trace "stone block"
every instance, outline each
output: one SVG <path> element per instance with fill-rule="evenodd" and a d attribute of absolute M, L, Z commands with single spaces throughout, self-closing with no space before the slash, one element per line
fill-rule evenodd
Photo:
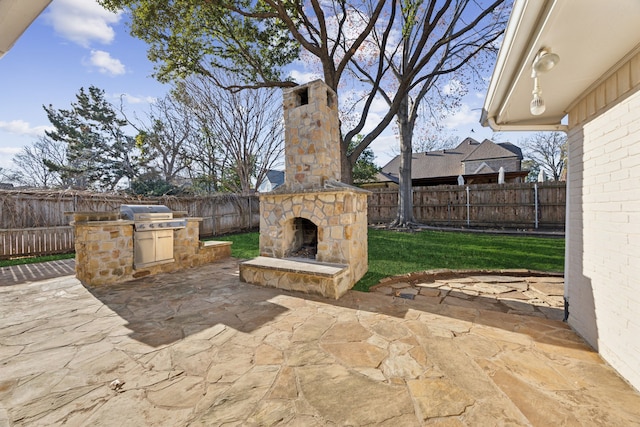
<path fill-rule="evenodd" d="M 351 286 L 349 278 L 349 269 L 346 265 L 327 264 L 312 262 L 306 262 L 260 257 L 240 264 L 240 280 L 249 283 L 265 286 L 314 294 L 336 299 L 343 295 Z"/>

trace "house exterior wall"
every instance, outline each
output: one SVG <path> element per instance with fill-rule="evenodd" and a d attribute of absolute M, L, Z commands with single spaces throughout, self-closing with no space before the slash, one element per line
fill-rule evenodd
<path fill-rule="evenodd" d="M 492 169 L 496 172 L 502 167 L 504 168 L 505 172 L 513 172 L 521 170 L 520 160 L 516 158 L 503 158 L 499 159 L 493 159 L 481 160 L 467 161 L 463 162 L 464 166 L 463 169 L 465 174 L 473 174 L 481 166 L 485 163 Z"/>
<path fill-rule="evenodd" d="M 640 388 L 640 53 L 630 59 L 604 79 L 569 110 L 568 157 L 566 275 L 566 297 L 569 303 L 569 324 L 600 352 L 603 358 L 636 388 Z"/>

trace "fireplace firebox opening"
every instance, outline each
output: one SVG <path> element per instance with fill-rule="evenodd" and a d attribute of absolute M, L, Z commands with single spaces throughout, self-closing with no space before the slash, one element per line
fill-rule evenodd
<path fill-rule="evenodd" d="M 301 258 L 316 259 L 318 240 L 318 228 L 313 222 L 305 218 L 298 218 L 293 219 L 293 228 L 294 236 L 289 256 Z"/>

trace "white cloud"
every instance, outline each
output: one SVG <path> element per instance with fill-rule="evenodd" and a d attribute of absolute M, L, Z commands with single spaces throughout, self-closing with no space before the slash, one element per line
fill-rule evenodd
<path fill-rule="evenodd" d="M 121 95 L 129 104 L 153 104 L 157 101 L 157 97 L 147 96 L 136 96 L 126 93 L 124 93 L 118 96 L 119 99 Z"/>
<path fill-rule="evenodd" d="M 294 69 L 290 72 L 289 76 L 296 82 L 300 84 L 304 84 L 322 78 L 319 74 L 312 72 L 306 72 Z"/>
<path fill-rule="evenodd" d="M 15 166 L 12 161 L 14 156 L 19 153 L 23 149 L 20 147 L 0 147 L 0 169 L 9 169 Z"/>
<path fill-rule="evenodd" d="M 480 116 L 480 112 L 478 109 L 472 110 L 469 105 L 463 104 L 460 109 L 453 114 L 448 116 L 444 120 L 444 126 L 448 129 L 458 129 L 465 126 L 474 125 L 480 126 L 479 124 Z"/>
<path fill-rule="evenodd" d="M 396 156 L 398 150 L 399 144 L 397 137 L 388 129 L 375 139 L 369 146 L 374 152 L 375 158 L 375 163 L 379 166 L 384 166 Z"/>
<path fill-rule="evenodd" d="M 111 57 L 109 53 L 101 50 L 92 50 L 90 56 L 88 63 L 88 65 L 95 67 L 103 74 L 108 74 L 113 76 L 125 74 L 126 70 L 124 64 L 120 60 Z"/>
<path fill-rule="evenodd" d="M 378 113 L 382 113 L 382 115 L 385 115 L 388 111 L 390 107 L 389 106 L 389 105 L 384 98 L 380 96 L 376 96 L 373 101 L 370 108 L 370 112 Z"/>
<path fill-rule="evenodd" d="M 463 83 L 456 79 L 451 79 L 448 83 L 443 86 L 443 93 L 446 95 L 455 95 L 463 92 L 465 90 Z"/>
<path fill-rule="evenodd" d="M 153 104 L 157 102 L 157 98 L 152 96 L 146 96 L 142 95 L 138 96 L 127 93 L 110 93 L 105 96 L 110 99 L 114 101 L 112 102 L 118 103 L 121 101 L 125 102 L 128 104 Z"/>
<path fill-rule="evenodd" d="M 115 36 L 115 32 L 112 27 L 120 21 L 121 14 L 107 11 L 94 0 L 54 0 L 49 7 L 49 11 L 47 18 L 57 33 L 61 35 L 65 38 L 84 47 L 89 47 L 91 43 L 95 41 L 104 44 L 108 44 L 112 42 Z"/>
<path fill-rule="evenodd" d="M 32 127 L 28 122 L 21 120 L 14 120 L 8 122 L 0 121 L 0 130 L 10 133 L 18 135 L 23 135 L 28 136 L 35 137 L 43 135 L 45 130 L 53 130 L 53 127 L 49 126 L 40 126 Z"/>
<path fill-rule="evenodd" d="M 0 147 L 0 154 L 10 156 L 17 154 L 22 151 L 22 147 Z"/>

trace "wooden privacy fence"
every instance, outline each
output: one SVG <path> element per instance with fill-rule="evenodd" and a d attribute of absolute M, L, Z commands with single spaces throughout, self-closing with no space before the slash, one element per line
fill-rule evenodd
<path fill-rule="evenodd" d="M 69 225 L 71 218 L 64 212 L 107 212 L 120 210 L 120 204 L 163 204 L 175 211 L 186 211 L 189 216 L 204 218 L 200 225 L 200 237 L 208 237 L 252 229 L 259 226 L 259 202 L 257 196 L 220 195 L 197 197 L 183 197 L 169 196 L 149 198 L 141 198 L 124 195 L 111 195 L 78 191 L 36 191 L 0 190 L 0 258 L 71 252 L 74 250 L 73 230 Z"/>
<path fill-rule="evenodd" d="M 259 226 L 259 201 L 257 196 L 221 195 L 201 197 L 183 197 L 169 196 L 154 198 L 140 198 L 123 195 L 109 195 L 75 191 L 32 191 L 0 190 L 0 258 L 72 252 L 74 247 L 73 230 L 68 224 L 71 219 L 65 212 L 89 211 L 94 212 L 119 210 L 120 204 L 163 204 L 175 211 L 187 211 L 189 216 L 203 218 L 200 227 L 200 235 L 206 237 L 253 229 Z M 564 229 L 565 211 L 565 182 L 536 184 L 530 183 L 521 184 L 421 187 L 414 188 L 414 216 L 420 222 L 431 225 L 449 227 L 551 228 Z M 368 202 L 368 220 L 370 224 L 391 222 L 396 217 L 398 190 L 394 189 L 379 189 L 372 192 Z"/>
<path fill-rule="evenodd" d="M 414 214 L 416 220 L 429 225 L 449 227 L 527 228 L 565 229 L 566 187 L 565 182 L 546 182 L 541 183 L 499 184 L 460 186 L 455 185 L 428 187 L 416 187 L 413 192 Z M 395 219 L 397 211 L 398 195 L 397 189 L 373 190 L 368 203 L 368 223 L 386 223 Z"/>
<path fill-rule="evenodd" d="M 13 229 L 0 229 L 0 259 L 5 259 L 22 256 L 47 255 L 74 252 L 74 242 L 73 227 L 69 226 L 60 226 L 58 227 L 48 227 Z"/>

